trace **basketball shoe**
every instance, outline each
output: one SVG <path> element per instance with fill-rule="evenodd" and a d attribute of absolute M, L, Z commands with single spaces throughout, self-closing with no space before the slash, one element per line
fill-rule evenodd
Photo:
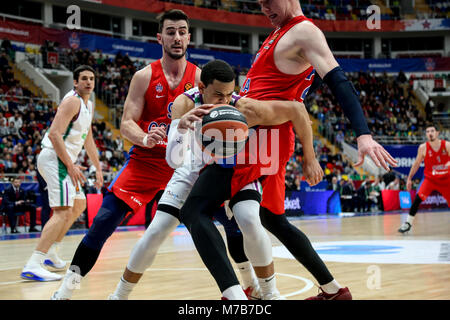
<path fill-rule="evenodd" d="M 402 234 L 407 232 L 410 231 L 411 227 L 412 227 L 410 223 L 408 222 L 404 222 L 398 230 L 398 232 L 402 233 Z"/>
<path fill-rule="evenodd" d="M 319 287 L 320 293 L 316 296 L 310 297 L 305 300 L 352 300 L 352 296 L 348 288 L 347 287 L 343 288 L 340 288 L 337 293 L 331 294 L 329 294 L 325 292 Z"/>
<path fill-rule="evenodd" d="M 262 300 L 286 300 L 286 298 L 279 293 L 280 292 L 277 291 L 270 293 L 262 296 Z"/>
<path fill-rule="evenodd" d="M 56 269 L 61 270 L 65 269 L 67 263 L 58 257 L 59 246 L 55 244 L 50 247 L 50 248 L 44 260 L 44 265 L 49 266 Z"/>
<path fill-rule="evenodd" d="M 23 279 L 39 281 L 57 281 L 62 279 L 62 276 L 58 274 L 46 270 L 42 265 L 26 264 L 21 273 L 21 276 Z"/>
<path fill-rule="evenodd" d="M 256 288 L 256 286 L 251 286 L 243 290 L 249 300 L 261 300 L 261 290 L 259 284 Z"/>

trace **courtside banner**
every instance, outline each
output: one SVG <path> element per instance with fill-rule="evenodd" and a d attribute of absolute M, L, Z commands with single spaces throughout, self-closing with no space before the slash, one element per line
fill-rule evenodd
<path fill-rule="evenodd" d="M 84 49 L 88 49 L 93 52 L 99 50 L 106 54 L 111 54 L 115 55 L 119 52 L 124 55 L 127 54 L 131 57 L 151 59 L 158 60 L 161 56 L 161 46 L 156 43 L 143 42 L 127 40 L 88 34 L 80 34 L 79 46 Z M 224 52 L 189 48 L 187 51 L 187 58 L 190 62 L 200 64 L 205 64 L 213 60 L 220 59 L 225 61 L 234 66 L 239 65 L 244 68 L 250 68 L 253 56 L 250 54 Z M 69 41 L 73 39 L 70 36 Z"/>
<path fill-rule="evenodd" d="M 442 58 L 414 58 L 392 59 L 337 59 L 337 60 L 344 71 L 349 72 L 370 71 L 379 72 L 390 72 L 397 73 L 401 71 L 406 72 L 420 72 L 443 71 L 450 69 L 450 58 L 446 57 Z"/>
<path fill-rule="evenodd" d="M 287 191 L 285 198 L 285 211 L 287 215 L 295 216 L 304 215 L 336 214 L 340 213 L 341 209 L 339 192 L 333 191 L 311 191 L 307 192 L 299 191 Z"/>
<path fill-rule="evenodd" d="M 404 175 L 408 175 L 413 164 L 416 158 L 419 145 L 386 145 L 382 146 L 398 161 L 398 166 L 392 169 L 397 172 Z M 417 173 L 414 175 L 413 179 L 419 178 L 420 179 L 423 177 L 424 167 L 423 161 Z"/>

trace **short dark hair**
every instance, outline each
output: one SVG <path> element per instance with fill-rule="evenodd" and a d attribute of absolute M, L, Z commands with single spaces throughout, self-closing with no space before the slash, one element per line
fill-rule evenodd
<path fill-rule="evenodd" d="M 439 131 L 438 126 L 437 127 L 434 123 L 430 122 L 431 123 L 427 123 L 425 127 L 425 129 L 433 127 L 436 131 Z"/>
<path fill-rule="evenodd" d="M 166 11 L 157 16 L 157 19 L 159 24 L 159 28 L 158 29 L 160 34 L 162 32 L 163 28 L 164 21 L 167 20 L 177 21 L 182 20 L 186 21 L 189 30 L 189 19 L 187 15 L 182 10 L 176 9 L 172 9 L 168 11 Z"/>
<path fill-rule="evenodd" d="M 73 74 L 74 80 L 78 81 L 79 80 L 79 76 L 81 72 L 85 71 L 89 71 L 93 73 L 95 78 L 96 74 L 95 70 L 90 66 L 88 65 L 80 65 L 74 70 Z"/>
<path fill-rule="evenodd" d="M 226 62 L 222 60 L 213 60 L 204 65 L 201 72 L 201 80 L 205 86 L 211 84 L 216 80 L 227 83 L 235 80 L 235 74 L 233 70 L 230 65 Z"/>

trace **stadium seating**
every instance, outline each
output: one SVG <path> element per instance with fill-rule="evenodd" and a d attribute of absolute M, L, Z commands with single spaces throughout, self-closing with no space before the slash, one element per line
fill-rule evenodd
<path fill-rule="evenodd" d="M 34 178 L 36 171 L 36 157 L 40 151 L 40 142 L 46 130 L 50 125 L 55 113 L 52 103 L 34 95 L 15 78 L 8 58 L 4 64 L 0 56 L 0 77 L 7 80 L 2 82 L 0 90 L 0 178 L 5 180 L 5 174 L 21 174 Z M 105 173 L 118 171 L 124 162 L 123 143 L 120 139 L 113 139 L 112 133 L 103 122 L 94 121 L 93 126 L 94 139 L 100 152 L 100 159 Z M 81 164 L 90 167 L 86 153 L 82 152 L 79 160 Z"/>

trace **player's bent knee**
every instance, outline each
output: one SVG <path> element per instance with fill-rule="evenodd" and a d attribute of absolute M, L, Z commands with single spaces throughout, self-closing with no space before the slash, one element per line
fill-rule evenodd
<path fill-rule="evenodd" d="M 101 249 L 106 241 L 112 234 L 120 223 L 122 219 L 122 215 L 116 213 L 106 208 L 101 207 L 98 212 L 95 218 L 91 227 L 86 235 L 83 239 L 83 243 L 87 246 L 93 249 Z"/>
<path fill-rule="evenodd" d="M 55 218 L 63 220 L 65 222 L 69 221 L 71 217 L 73 208 L 71 207 L 65 206 L 67 207 L 56 207 L 52 208 L 53 210 L 53 214 Z"/>

